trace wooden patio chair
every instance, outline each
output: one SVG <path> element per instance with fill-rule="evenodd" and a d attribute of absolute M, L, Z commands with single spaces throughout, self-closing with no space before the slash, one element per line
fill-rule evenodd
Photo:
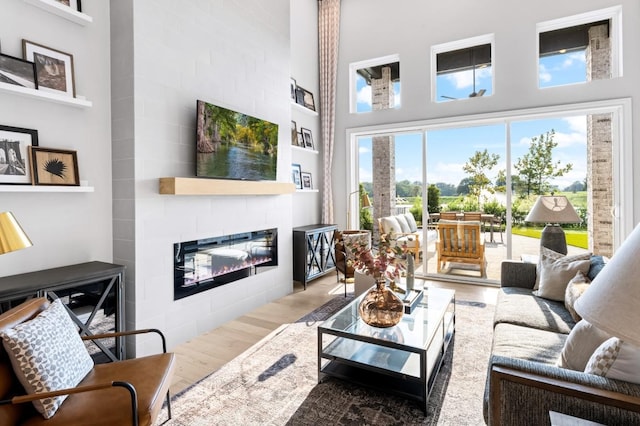
<path fill-rule="evenodd" d="M 442 220 L 451 220 L 455 221 L 458 220 L 458 216 L 457 215 L 461 212 L 450 211 L 448 212 L 440 212 L 440 216 L 439 219 Z"/>
<path fill-rule="evenodd" d="M 481 277 L 486 277 L 486 267 L 484 239 L 484 235 L 481 231 L 481 222 L 471 221 L 462 221 L 454 223 L 438 223 L 438 230 L 437 253 L 437 271 L 439 274 L 447 262 L 453 263 L 476 264 L 480 266 Z"/>
<path fill-rule="evenodd" d="M 463 220 L 466 221 L 481 221 L 482 217 L 482 213 L 480 212 L 464 212 L 463 215 Z"/>

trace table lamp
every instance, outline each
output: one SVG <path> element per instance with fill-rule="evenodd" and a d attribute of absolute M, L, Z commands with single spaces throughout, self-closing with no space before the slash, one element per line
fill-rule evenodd
<path fill-rule="evenodd" d="M 0 213 L 0 254 L 8 253 L 17 250 L 32 246 L 32 243 L 15 218 L 11 212 Z"/>
<path fill-rule="evenodd" d="M 581 296 L 577 300 L 574 307 L 579 315 L 594 326 L 616 337 L 633 345 L 640 346 L 640 308 L 640 286 L 638 280 L 640 273 L 640 263 L 637 256 L 640 252 L 640 225 L 638 225 L 618 249 Z"/>
<path fill-rule="evenodd" d="M 526 222 L 539 223 L 545 223 L 546 225 L 541 234 L 540 246 L 545 247 L 563 255 L 567 254 L 567 247 L 565 234 L 559 224 L 566 223 L 579 223 L 581 220 L 577 213 L 569 201 L 566 196 L 560 196 L 553 195 L 549 196 L 540 196 L 525 219 Z"/>

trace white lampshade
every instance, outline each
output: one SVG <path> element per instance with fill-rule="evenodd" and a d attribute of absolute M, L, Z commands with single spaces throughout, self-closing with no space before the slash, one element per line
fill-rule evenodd
<path fill-rule="evenodd" d="M 563 223 L 579 223 L 581 219 L 569 201 L 566 196 L 553 196 L 540 196 L 525 219 L 526 222 L 539 223 L 552 223 L 556 224 Z"/>
<path fill-rule="evenodd" d="M 634 345 L 640 346 L 640 264 L 639 260 L 640 248 L 640 225 L 638 225 L 602 269 L 585 292 L 579 297 L 574 306 L 577 313 L 584 319 L 596 327 L 610 334 Z"/>
<path fill-rule="evenodd" d="M 0 254 L 3 254 L 31 246 L 32 243 L 15 218 L 11 212 L 0 213 Z"/>

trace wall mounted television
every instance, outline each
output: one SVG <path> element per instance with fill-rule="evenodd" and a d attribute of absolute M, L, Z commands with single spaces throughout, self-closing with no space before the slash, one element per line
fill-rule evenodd
<path fill-rule="evenodd" d="M 278 178 L 276 172 L 277 163 L 278 125 L 271 122 L 228 109 L 197 99 L 196 170 L 196 176 L 210 178 L 261 181 L 274 181 Z"/>

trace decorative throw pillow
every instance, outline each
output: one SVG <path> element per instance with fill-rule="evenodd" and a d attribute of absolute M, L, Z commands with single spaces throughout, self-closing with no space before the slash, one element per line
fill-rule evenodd
<path fill-rule="evenodd" d="M 405 213 L 404 215 L 406 219 L 409 226 L 409 232 L 416 232 L 418 229 L 417 224 L 413 215 L 414 214 L 409 213 Z"/>
<path fill-rule="evenodd" d="M 581 320 L 580 315 L 575 311 L 574 306 L 575 302 L 589 286 L 592 281 L 584 275 L 580 270 L 573 279 L 569 282 L 566 289 L 564 303 L 565 301 L 565 306 L 571 315 L 573 319 L 577 322 Z"/>
<path fill-rule="evenodd" d="M 541 269 L 539 275 L 540 279 L 538 289 L 533 294 L 537 296 L 552 300 L 564 302 L 566 288 L 570 280 L 580 271 L 586 274 L 590 266 L 590 261 L 591 253 L 586 253 L 577 255 L 557 257 L 557 253 L 543 247 L 541 249 Z"/>
<path fill-rule="evenodd" d="M 598 375 L 609 378 L 621 380 L 633 383 L 640 384 L 640 348 L 623 341 L 616 337 L 612 337 L 604 342 L 594 351 L 587 364 L 584 371 L 585 373 Z"/>
<path fill-rule="evenodd" d="M 585 320 L 580 320 L 571 331 L 565 343 L 558 360 L 558 366 L 567 369 L 578 371 L 584 371 L 588 361 L 595 350 L 604 342 L 613 336 L 597 328 Z"/>
<path fill-rule="evenodd" d="M 540 255 L 538 258 L 536 273 L 536 282 L 534 286 L 534 290 L 537 290 L 539 287 L 540 278 L 542 270 L 542 265 L 543 259 L 550 260 L 558 260 L 566 256 L 554 251 L 543 246 L 541 246 L 540 251 Z"/>
<path fill-rule="evenodd" d="M 93 367 L 94 363 L 83 343 L 74 324 L 61 301 L 57 299 L 45 310 L 33 319 L 1 331 L 0 335 L 16 375 L 28 394 L 58 390 L 75 387 Z M 36 409 L 47 419 L 52 417 L 67 396 L 56 397 L 33 401 Z"/>
<path fill-rule="evenodd" d="M 390 217 L 385 217 L 381 218 L 381 222 L 383 230 L 385 234 L 391 234 L 396 235 L 402 232 L 401 228 L 396 218 L 392 216 L 388 216 Z"/>
<path fill-rule="evenodd" d="M 411 233 L 410 228 L 404 215 L 396 215 L 395 217 L 399 224 L 401 228 L 402 233 Z"/>
<path fill-rule="evenodd" d="M 591 264 L 587 276 L 592 282 L 597 275 L 602 269 L 607 264 L 608 258 L 598 255 L 593 255 L 591 258 Z"/>

